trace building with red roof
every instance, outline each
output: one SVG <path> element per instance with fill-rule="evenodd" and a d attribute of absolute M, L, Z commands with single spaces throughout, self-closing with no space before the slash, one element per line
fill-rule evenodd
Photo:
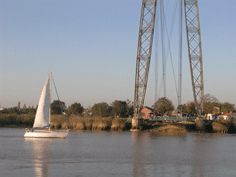
<path fill-rule="evenodd" d="M 141 113 L 143 119 L 149 119 L 150 115 L 152 118 L 154 115 L 154 109 L 153 109 L 149 107 L 146 107 L 146 106 L 142 108 Z"/>

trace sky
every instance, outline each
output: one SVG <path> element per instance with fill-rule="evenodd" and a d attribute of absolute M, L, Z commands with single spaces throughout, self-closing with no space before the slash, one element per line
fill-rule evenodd
<path fill-rule="evenodd" d="M 109 104 L 116 100 L 134 100 L 134 86 L 139 24 L 142 0 L 70 0 L 66 1 L 60 0 L 0 0 L 0 102 L 2 107 L 10 107 L 17 106 L 18 102 L 27 106 L 37 106 L 43 86 L 46 81 L 48 73 L 52 72 L 60 98 L 68 106 L 75 102 L 81 103 L 83 107 L 92 107 L 95 103 L 105 102 Z M 236 72 L 235 68 L 236 64 L 236 15 L 235 11 L 236 5 L 236 0 L 198 0 L 201 31 L 204 81 L 204 93 L 213 95 L 221 102 L 228 102 L 236 104 L 236 85 L 235 78 Z M 188 58 L 185 26 L 183 26 L 183 61 L 182 104 L 193 100 Z M 155 102 L 155 56 L 155 43 L 153 49 L 145 105 L 150 106 Z M 177 98 L 170 61 L 167 62 L 167 96 L 177 107 Z M 176 74 L 178 71 L 177 54 L 175 54 L 176 46 L 173 51 Z M 172 10 L 166 6 L 166 18 L 172 19 Z M 177 36 L 173 31 L 173 46 L 176 41 Z M 53 89 L 53 91 L 52 100 L 58 100 Z M 174 4 L 175 0 L 169 0 L 164 3 Z"/>

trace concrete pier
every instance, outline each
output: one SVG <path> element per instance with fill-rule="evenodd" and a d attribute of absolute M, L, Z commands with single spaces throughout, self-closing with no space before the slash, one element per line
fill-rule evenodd
<path fill-rule="evenodd" d="M 132 129 L 141 129 L 141 124 L 142 126 L 143 119 L 137 118 L 132 118 Z"/>

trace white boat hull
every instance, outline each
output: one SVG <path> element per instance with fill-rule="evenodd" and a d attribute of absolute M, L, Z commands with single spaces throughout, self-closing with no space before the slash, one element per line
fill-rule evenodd
<path fill-rule="evenodd" d="M 25 138 L 64 138 L 68 135 L 69 131 L 67 130 L 63 131 L 59 131 L 43 130 L 37 130 L 33 131 L 26 131 L 26 133 L 24 135 Z"/>

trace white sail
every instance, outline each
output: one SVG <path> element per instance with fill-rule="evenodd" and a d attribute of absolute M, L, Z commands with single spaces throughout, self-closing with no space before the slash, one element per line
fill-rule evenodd
<path fill-rule="evenodd" d="M 51 73 L 50 73 L 46 82 L 43 88 L 40 98 L 38 106 L 33 127 L 33 129 L 30 129 L 26 128 L 26 131 L 24 135 L 25 138 L 64 138 L 68 135 L 69 131 L 68 127 L 67 130 L 63 131 L 58 131 L 50 130 L 50 112 L 51 94 Z M 49 129 L 45 129 L 42 127 L 48 127 Z"/>
<path fill-rule="evenodd" d="M 40 98 L 37 110 L 33 127 L 35 128 L 38 127 L 48 127 L 51 125 L 49 124 L 50 118 L 50 114 L 51 92 L 51 73 L 50 73 L 46 82 L 43 88 Z"/>

